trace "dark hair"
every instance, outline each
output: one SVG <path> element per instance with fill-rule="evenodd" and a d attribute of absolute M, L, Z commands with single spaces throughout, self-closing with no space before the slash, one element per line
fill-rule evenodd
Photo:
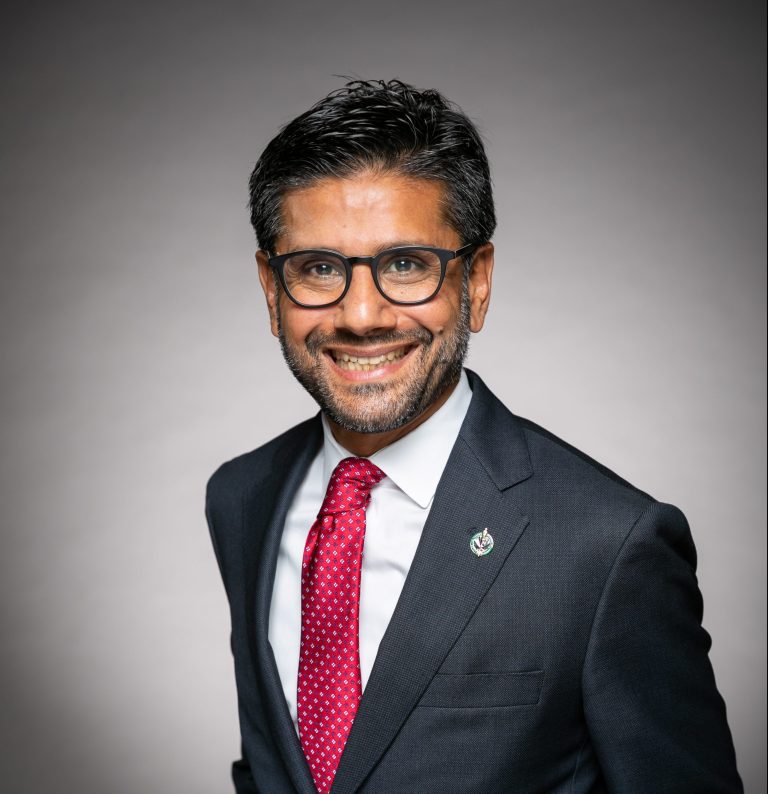
<path fill-rule="evenodd" d="M 488 161 L 477 129 L 462 111 L 435 90 L 420 91 L 400 81 L 354 80 L 328 95 L 284 127 L 269 143 L 255 166 L 249 181 L 251 221 L 260 247 L 273 254 L 275 241 L 282 229 L 281 202 L 287 190 L 308 186 L 326 177 L 347 177 L 362 170 L 378 169 L 441 182 L 445 185 L 445 220 L 458 232 L 463 244 L 485 242 L 491 238 L 496 224 Z"/>

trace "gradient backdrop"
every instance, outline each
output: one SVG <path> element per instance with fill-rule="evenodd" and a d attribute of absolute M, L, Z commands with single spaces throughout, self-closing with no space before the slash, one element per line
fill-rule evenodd
<path fill-rule="evenodd" d="M 546 426 L 654 495 L 682 507 L 693 527 L 713 659 L 748 792 L 765 791 L 765 10 L 758 2 L 565 2 L 359 2 L 10 2 L 3 16 L 1 250 L 2 482 L 0 788 L 10 793 L 208 794 L 228 791 L 228 764 L 238 751 L 235 695 L 228 646 L 228 613 L 203 517 L 204 482 L 219 462 L 260 444 L 315 410 L 284 366 L 267 326 L 245 206 L 247 176 L 260 151 L 280 126 L 341 82 L 334 74 L 400 78 L 445 92 L 477 121 L 487 141 L 496 184 L 499 220 L 495 290 L 487 329 L 473 340 L 470 363 L 513 410 Z"/>

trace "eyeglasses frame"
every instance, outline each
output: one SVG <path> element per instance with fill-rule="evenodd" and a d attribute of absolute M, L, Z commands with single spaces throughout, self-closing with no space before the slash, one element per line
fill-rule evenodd
<path fill-rule="evenodd" d="M 280 282 L 288 298 L 298 307 L 311 309 L 328 308 L 337 304 L 344 298 L 350 287 L 353 273 L 352 266 L 358 264 L 367 264 L 371 271 L 371 276 L 378 291 L 386 300 L 395 305 L 414 306 L 429 302 L 439 293 L 445 278 L 448 262 L 471 253 L 479 247 L 481 243 L 470 243 L 455 251 L 428 246 L 410 245 L 386 249 L 373 256 L 359 256 L 347 257 L 336 251 L 328 249 L 305 249 L 284 254 L 271 256 L 267 259 L 269 266 L 276 271 Z M 415 301 L 401 301 L 390 298 L 383 290 L 378 280 L 377 267 L 381 258 L 387 255 L 412 252 L 410 251 L 427 251 L 438 256 L 441 267 L 440 277 L 436 289 L 429 297 Z M 294 297 L 287 286 L 284 275 L 284 264 L 291 257 L 309 253 L 330 254 L 342 261 L 346 272 L 346 283 L 342 294 L 331 302 L 320 304 L 303 304 Z"/>

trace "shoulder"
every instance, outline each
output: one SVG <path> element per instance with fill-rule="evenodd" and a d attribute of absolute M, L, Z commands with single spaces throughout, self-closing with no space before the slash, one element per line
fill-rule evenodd
<path fill-rule="evenodd" d="M 645 502 L 654 501 L 653 497 L 630 482 L 605 465 L 543 427 L 524 417 L 514 416 L 514 420 L 519 424 L 525 437 L 534 470 L 538 475 L 550 478 L 555 477 L 567 484 L 588 485 L 607 495 L 624 494 L 631 502 Z"/>
<path fill-rule="evenodd" d="M 498 472 L 503 464 L 506 471 L 523 470 L 519 460 L 526 458 L 526 478 L 517 477 L 512 499 L 520 513 L 529 518 L 528 541 L 539 557 L 573 583 L 586 581 L 599 590 L 607 587 L 608 603 L 613 603 L 611 582 L 626 576 L 635 581 L 641 571 L 639 587 L 661 585 L 658 580 L 673 571 L 679 582 L 685 581 L 685 591 L 694 616 L 701 608 L 695 577 L 697 554 L 687 519 L 677 507 L 659 501 L 592 457 L 536 423 L 513 414 L 485 389 L 481 399 L 485 418 L 494 418 L 486 427 L 484 456 Z"/>
<path fill-rule="evenodd" d="M 588 541 L 587 545 L 606 543 L 612 547 L 622 543 L 644 514 L 674 516 L 674 523 L 681 524 L 685 521 L 675 507 L 661 505 L 652 496 L 589 455 L 533 421 L 514 414 L 473 374 L 472 383 L 476 404 L 471 412 L 465 437 L 498 482 L 519 483 L 516 491 L 524 509 L 530 517 L 562 532 Z"/>
<path fill-rule="evenodd" d="M 599 544 L 608 541 L 610 546 L 621 547 L 628 540 L 661 534 L 684 548 L 686 556 L 695 559 L 689 527 L 684 515 L 677 507 L 659 501 L 595 459 L 530 420 L 518 418 L 528 445 L 536 476 L 531 484 L 534 493 L 552 509 L 571 518 L 573 522 L 589 528 L 592 541 Z"/>
<path fill-rule="evenodd" d="M 298 456 L 306 452 L 307 448 L 317 446 L 322 435 L 321 423 L 318 415 L 291 428 L 258 448 L 238 456 L 220 465 L 208 480 L 206 492 L 206 504 L 223 506 L 234 501 L 239 502 L 246 493 L 262 484 L 277 472 L 284 471 L 291 467 Z"/>

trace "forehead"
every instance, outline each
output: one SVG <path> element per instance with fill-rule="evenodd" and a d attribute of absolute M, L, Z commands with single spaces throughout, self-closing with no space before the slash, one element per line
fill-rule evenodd
<path fill-rule="evenodd" d="M 329 178 L 318 181 L 311 186 L 290 191 L 284 196 L 282 204 L 282 220 L 283 232 L 277 240 L 277 247 L 281 252 L 317 247 L 334 249 L 350 255 L 362 255 L 392 245 L 415 243 L 452 248 L 459 245 L 458 234 L 445 222 L 443 206 L 445 189 L 441 182 L 409 177 L 388 172 L 363 172 L 344 178 Z"/>

